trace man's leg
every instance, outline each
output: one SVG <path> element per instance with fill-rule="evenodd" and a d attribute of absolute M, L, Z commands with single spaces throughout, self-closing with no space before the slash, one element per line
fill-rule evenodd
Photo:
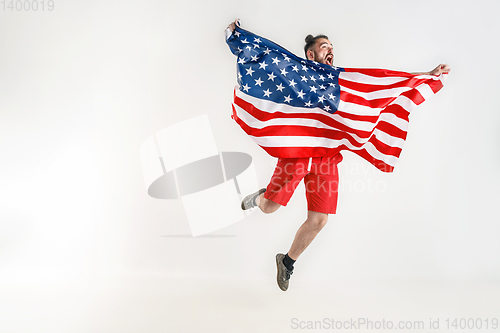
<path fill-rule="evenodd" d="M 268 214 L 275 212 L 277 209 L 281 207 L 281 205 L 277 203 L 265 198 L 263 193 L 256 198 L 256 200 L 257 206 L 260 208 L 263 213 Z"/>
<path fill-rule="evenodd" d="M 308 216 L 306 220 L 298 230 L 295 236 L 294 240 L 288 253 L 289 257 L 294 260 L 297 260 L 298 258 L 314 239 L 321 229 L 326 225 L 328 218 L 328 214 L 321 213 L 312 211 L 308 211 Z"/>

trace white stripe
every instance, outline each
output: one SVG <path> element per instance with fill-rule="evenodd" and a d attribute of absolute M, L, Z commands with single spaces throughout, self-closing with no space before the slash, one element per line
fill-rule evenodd
<path fill-rule="evenodd" d="M 362 105 L 350 102 L 346 102 L 340 99 L 338 107 L 338 111 L 340 111 L 360 116 L 378 116 L 383 108 L 371 108 L 367 106 Z"/>
<path fill-rule="evenodd" d="M 400 96 L 390 104 L 397 104 L 399 105 L 407 111 L 409 112 L 411 110 L 415 107 L 417 106 L 411 99 L 405 96 Z"/>
<path fill-rule="evenodd" d="M 396 97 L 405 92 L 414 89 L 411 87 L 402 87 L 386 89 L 371 92 L 365 93 L 367 92 L 360 92 L 343 86 L 342 91 L 348 92 L 354 95 L 356 95 L 363 98 L 367 100 L 372 100 L 376 99 Z"/>
<path fill-rule="evenodd" d="M 417 87 L 416 88 L 424 98 L 426 100 L 430 97 L 434 95 L 434 93 L 428 84 L 424 84 Z"/>
<path fill-rule="evenodd" d="M 376 77 L 356 72 L 340 72 L 339 79 L 343 79 L 345 80 L 362 84 L 385 85 L 389 85 L 401 82 L 411 78 L 405 77 Z"/>

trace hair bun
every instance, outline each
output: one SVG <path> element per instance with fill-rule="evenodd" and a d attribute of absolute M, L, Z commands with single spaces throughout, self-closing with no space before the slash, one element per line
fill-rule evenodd
<path fill-rule="evenodd" d="M 314 37 L 310 34 L 309 34 L 305 37 L 305 41 L 307 45 L 308 44 L 311 43 L 314 39 Z"/>

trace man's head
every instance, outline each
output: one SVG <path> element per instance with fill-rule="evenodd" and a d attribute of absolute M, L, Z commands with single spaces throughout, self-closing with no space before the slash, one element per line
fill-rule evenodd
<path fill-rule="evenodd" d="M 333 52 L 333 46 L 326 35 L 319 35 L 315 37 L 308 35 L 305 39 L 306 44 L 304 47 L 305 54 L 307 59 L 332 66 L 334 57 Z"/>

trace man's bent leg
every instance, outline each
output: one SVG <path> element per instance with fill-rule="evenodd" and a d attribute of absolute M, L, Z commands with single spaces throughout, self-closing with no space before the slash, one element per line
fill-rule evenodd
<path fill-rule="evenodd" d="M 298 230 L 295 237 L 288 254 L 291 259 L 296 260 L 309 245 L 313 240 L 322 228 L 326 225 L 328 218 L 328 214 L 311 211 L 308 211 L 308 217 L 307 219 Z"/>
<path fill-rule="evenodd" d="M 257 206 L 260 208 L 263 213 L 268 214 L 275 212 L 277 209 L 281 207 L 281 205 L 264 197 L 264 193 L 261 193 L 256 199 Z"/>

